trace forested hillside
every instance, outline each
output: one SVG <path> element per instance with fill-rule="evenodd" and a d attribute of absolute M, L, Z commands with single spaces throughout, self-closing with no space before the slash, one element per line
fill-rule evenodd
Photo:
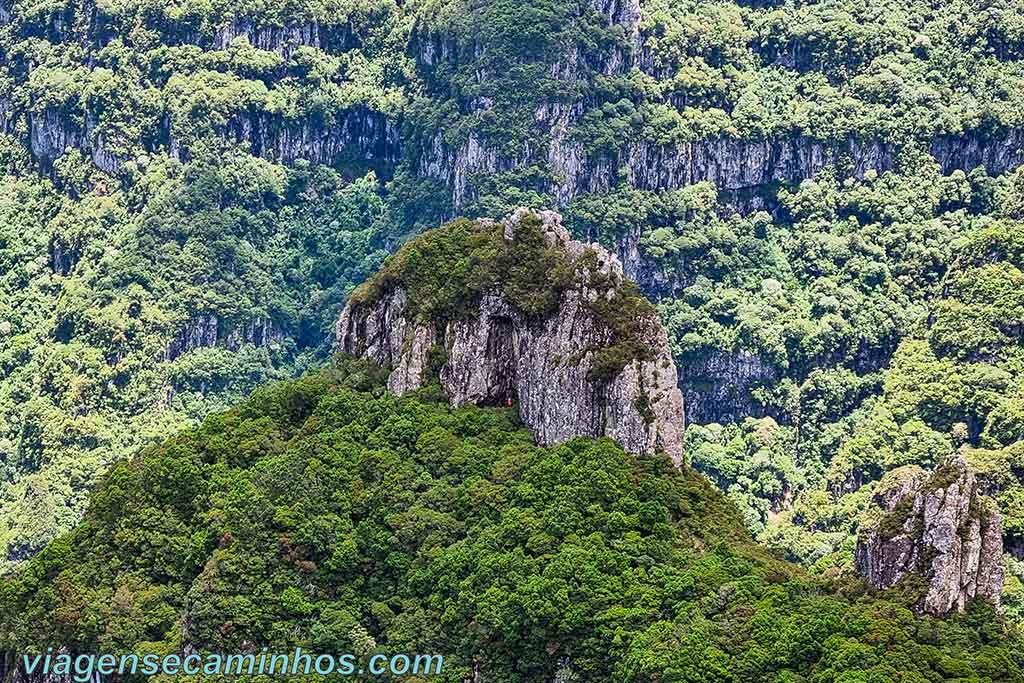
<path fill-rule="evenodd" d="M 0 488 L 0 529 L 7 562 L 22 558 L 78 519 L 89 484 L 108 464 L 216 409 L 235 403 L 260 382 L 289 376 L 322 359 L 330 348 L 330 328 L 350 288 L 374 269 L 382 255 L 371 243 L 383 206 L 373 174 L 347 184 L 332 170 L 299 165 L 288 169 L 248 156 L 233 156 L 214 164 L 154 159 L 138 183 L 126 189 L 93 190 L 73 198 L 47 180 L 33 176 L 9 177 L 0 185 L 0 254 L 4 295 L 0 302 L 0 436 L 4 484 Z"/>
<path fill-rule="evenodd" d="M 0 584 L 0 647 L 7 652 L 38 652 L 59 644 L 74 652 L 151 653 L 306 649 L 325 653 L 428 652 L 445 656 L 444 681 L 483 680 L 509 683 L 560 680 L 771 682 L 1021 681 L 1021 642 L 989 606 L 973 604 L 967 614 L 943 620 L 916 616 L 900 602 L 870 598 L 857 583 L 828 584 L 772 557 L 750 541 L 733 506 L 688 466 L 677 470 L 665 455 L 633 457 L 610 439 L 578 439 L 541 449 L 509 409 L 451 408 L 434 387 L 400 398 L 386 392 L 377 367 L 344 361 L 313 376 L 261 389 L 244 404 L 114 467 L 99 486 L 83 523 L 28 562 L 16 578 Z"/>
<path fill-rule="evenodd" d="M 687 458 L 737 503 L 755 536 L 815 573 L 842 574 L 851 568 L 854 533 L 882 474 L 907 463 L 929 467 L 961 447 L 1004 512 L 1007 550 L 1024 558 L 1024 247 L 1024 86 L 1024 4 L 1010 0 L 944 2 L 604 0 L 229 3 L 3 0 L 0 4 L 0 421 L 0 564 L 8 568 L 75 523 L 96 475 L 140 448 L 238 400 L 259 384 L 325 362 L 332 326 L 347 296 L 405 238 L 454 215 L 501 216 L 517 205 L 558 208 L 575 234 L 610 246 L 658 309 L 668 329 L 685 399 Z M 1011 616 L 1024 609 L 1024 586 L 1011 571 L 1006 602 Z"/>

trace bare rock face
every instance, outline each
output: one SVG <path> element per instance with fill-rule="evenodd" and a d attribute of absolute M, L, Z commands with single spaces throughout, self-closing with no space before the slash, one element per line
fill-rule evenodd
<path fill-rule="evenodd" d="M 239 350 L 243 344 L 250 344 L 262 349 L 284 341 L 287 337 L 286 332 L 276 325 L 273 320 L 260 316 L 244 321 L 233 321 L 222 318 L 212 313 L 202 313 L 194 316 L 177 332 L 164 351 L 164 360 L 173 360 L 196 349 L 220 347 L 235 351 Z"/>
<path fill-rule="evenodd" d="M 856 551 L 856 568 L 876 589 L 892 588 L 910 575 L 920 576 L 927 584 L 926 592 L 915 606 L 917 611 L 939 616 L 963 610 L 971 600 L 982 599 L 999 607 L 1004 578 L 1001 516 L 992 501 L 980 495 L 974 473 L 961 455 L 954 455 L 930 474 L 915 466 L 904 467 L 887 474 L 874 498 L 875 519 L 861 525 Z"/>
<path fill-rule="evenodd" d="M 390 369 L 389 390 L 399 395 L 422 386 L 433 358 L 443 359 L 437 378 L 452 404 L 505 405 L 512 400 L 540 445 L 556 444 L 578 436 L 614 438 L 630 453 L 641 454 L 661 450 L 682 463 L 683 403 L 666 333 L 653 311 L 632 321 L 642 353 L 627 359 L 609 376 L 596 377 L 600 353 L 620 341 L 594 308 L 599 296 L 613 306 L 620 289 L 594 286 L 595 281 L 625 283 L 621 262 L 601 247 L 571 240 L 556 212 L 533 213 L 521 208 L 500 225 L 486 219 L 478 223 L 480 230 L 501 230 L 502 239 L 514 250 L 524 221 L 539 219 L 545 244 L 560 251 L 575 270 L 573 284 L 561 292 L 556 310 L 541 316 L 528 314 L 497 287 L 483 292 L 470 314 L 444 321 L 419 321 L 409 314 L 408 294 L 400 285 L 389 288 L 372 302 L 350 301 L 336 326 L 336 350 L 368 358 Z"/>

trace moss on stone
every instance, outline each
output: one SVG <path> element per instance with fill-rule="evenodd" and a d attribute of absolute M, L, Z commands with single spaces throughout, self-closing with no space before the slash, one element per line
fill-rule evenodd
<path fill-rule="evenodd" d="M 526 217 L 520 225 L 514 241 L 505 241 L 500 225 L 462 219 L 456 220 L 407 242 L 390 258 L 373 278 L 356 289 L 351 298 L 353 305 L 371 305 L 396 288 L 403 288 L 408 296 L 407 313 L 423 322 L 439 324 L 468 317 L 476 310 L 484 294 L 498 290 L 514 305 L 528 315 L 542 316 L 556 310 L 562 293 L 574 283 L 572 265 L 564 252 L 545 243 L 538 218 Z"/>
<path fill-rule="evenodd" d="M 610 342 L 594 351 L 593 365 L 587 378 L 593 381 L 607 381 L 616 375 L 632 360 L 653 360 L 654 350 L 645 342 L 644 325 L 659 324 L 656 309 L 642 294 L 636 284 L 625 278 L 617 278 L 601 271 L 597 253 L 589 249 L 580 259 L 585 272 L 587 287 L 598 295 L 587 304 L 598 319 L 610 329 Z"/>
<path fill-rule="evenodd" d="M 948 489 L 954 483 L 963 476 L 963 472 L 959 466 L 953 462 L 947 461 L 939 466 L 923 486 L 922 492 L 927 494 L 935 491 Z"/>
<path fill-rule="evenodd" d="M 441 371 L 448 359 L 447 349 L 442 344 L 434 344 L 427 350 L 427 365 L 425 370 L 426 378 L 432 381 L 439 381 Z"/>
<path fill-rule="evenodd" d="M 606 342 L 590 350 L 593 364 L 587 379 L 598 382 L 612 379 L 632 360 L 652 360 L 655 351 L 644 341 L 649 326 L 659 324 L 656 310 L 642 295 L 638 287 L 626 278 L 603 271 L 598 252 L 590 248 L 574 260 L 565 249 L 546 243 L 541 218 L 527 215 L 517 224 L 512 241 L 505 238 L 503 224 L 459 219 L 410 240 L 393 255 L 373 278 L 357 288 L 350 299 L 353 307 L 372 305 L 399 287 L 407 293 L 407 315 L 443 331 L 446 322 L 474 316 L 484 295 L 494 292 L 529 317 L 543 318 L 556 312 L 567 289 L 586 288 L 590 296 L 584 299 L 585 306 L 593 313 L 596 321 L 606 328 Z"/>
<path fill-rule="evenodd" d="M 887 539 L 891 539 L 908 532 L 906 522 L 910 520 L 913 514 L 913 510 L 914 496 L 906 496 L 898 502 L 894 509 L 882 516 L 878 523 L 877 532 L 881 538 Z M 913 528 L 909 531 L 913 534 Z"/>
<path fill-rule="evenodd" d="M 644 383 L 642 375 L 638 374 L 638 381 L 637 379 L 638 389 L 637 396 L 634 402 L 634 406 L 646 425 L 654 424 L 655 418 L 651 398 Z"/>

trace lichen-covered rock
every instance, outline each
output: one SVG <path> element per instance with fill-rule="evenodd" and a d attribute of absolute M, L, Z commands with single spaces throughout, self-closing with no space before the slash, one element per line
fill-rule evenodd
<path fill-rule="evenodd" d="M 479 279 L 486 282 L 468 310 L 446 318 L 424 319 L 411 311 L 409 291 L 400 274 L 392 274 L 373 296 L 350 300 L 337 325 L 337 350 L 390 366 L 389 389 L 398 395 L 420 387 L 428 378 L 432 357 L 441 359 L 436 377 L 453 404 L 503 405 L 512 401 L 540 444 L 556 444 L 577 436 L 614 438 L 635 455 L 662 449 L 678 463 L 682 461 L 683 404 L 666 334 L 652 308 L 636 308 L 619 260 L 601 247 L 571 240 L 556 212 L 533 213 L 520 209 L 500 225 L 486 220 L 477 222 L 473 230 L 492 233 L 512 255 L 533 253 L 517 247 L 531 239 L 529 232 L 538 229 L 543 238 L 542 252 L 557 252 L 557 270 L 566 265 L 573 275 L 562 284 L 538 282 L 537 287 L 559 287 L 555 306 L 540 313 L 511 299 L 508 282 L 490 281 L 481 266 Z M 419 253 L 415 239 L 407 251 Z M 530 283 L 516 282 L 520 289 Z"/>
<path fill-rule="evenodd" d="M 875 588 L 888 589 L 915 575 L 924 579 L 926 590 L 914 608 L 919 612 L 940 615 L 963 610 L 971 600 L 982 599 L 999 607 L 1004 577 L 1001 515 L 991 501 L 980 494 L 975 475 L 961 455 L 954 455 L 930 474 L 915 466 L 904 467 L 887 474 L 873 500 L 875 508 L 861 526 L 856 551 L 856 568 Z"/>

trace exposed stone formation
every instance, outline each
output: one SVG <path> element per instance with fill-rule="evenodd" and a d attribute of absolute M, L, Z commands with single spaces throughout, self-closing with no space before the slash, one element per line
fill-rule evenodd
<path fill-rule="evenodd" d="M 257 156 L 289 164 L 298 158 L 331 165 L 354 156 L 388 177 L 409 154 L 410 167 L 419 178 L 439 181 L 448 191 L 454 212 L 479 199 L 473 178 L 480 174 L 501 173 L 538 164 L 548 165 L 550 180 L 541 188 L 563 205 L 583 194 L 605 192 L 622 182 L 621 172 L 632 187 L 648 190 L 670 190 L 705 180 L 715 184 L 723 200 L 746 212 L 774 206 L 774 182 L 798 183 L 845 159 L 852 160 L 851 174 L 860 177 L 868 168 L 881 172 L 894 168 L 902 147 L 877 139 L 852 137 L 841 141 L 821 140 L 805 135 L 782 135 L 765 138 L 737 138 L 730 135 L 666 144 L 637 137 L 612 148 L 590 150 L 573 133 L 587 109 L 578 101 L 555 100 L 541 103 L 527 118 L 543 133 L 524 141 L 525 152 L 510 154 L 504 144 L 471 131 L 454 143 L 441 130 L 408 146 L 401 133 L 403 115 L 357 105 L 324 119 L 320 111 L 296 117 L 263 111 L 239 110 L 214 127 L 219 137 L 247 148 Z M 78 149 L 104 171 L 118 174 L 131 156 L 104 140 L 99 107 L 83 101 L 78 111 L 37 102 L 27 108 L 15 97 L 0 96 L 0 133 L 20 135 L 26 129 L 31 155 L 47 169 L 69 149 Z M 611 26 L 619 28 L 626 44 L 616 41 L 596 52 L 576 48 L 564 54 L 551 75 L 568 85 L 588 80 L 591 74 L 622 76 L 637 70 L 656 80 L 672 79 L 673 73 L 655 57 L 643 28 L 643 10 L 638 0 L 593 0 L 590 4 Z M 285 26 L 256 24 L 251 17 L 239 16 L 209 32 L 176 27 L 173 43 L 207 50 L 228 48 L 234 39 L 244 39 L 256 49 L 275 52 L 287 61 L 299 47 L 315 47 L 337 56 L 360 44 L 349 23 L 306 21 Z M 921 140 L 945 173 L 983 166 L 991 175 L 1007 172 L 1024 162 L 1024 128 L 997 131 L 973 130 Z M 460 47 L 457 36 L 419 25 L 410 37 L 409 54 L 420 68 L 432 72 L 464 66 L 483 46 Z M 35 29 L 46 32 L 52 42 L 104 46 L 118 35 L 110 21 L 88 3 L 72 22 L 59 12 Z M 177 158 L 188 158 L 190 141 L 176 136 L 173 111 L 167 111 L 158 128 L 134 141 L 141 151 L 154 152 L 164 149 Z M 802 69 L 814 67 L 796 43 L 794 53 L 785 50 L 769 57 L 788 68 Z M 487 97 L 458 102 L 470 114 L 480 114 L 494 105 Z M 11 20 L 8 3 L 0 3 L 0 25 Z"/>
<path fill-rule="evenodd" d="M 625 280 L 620 261 L 602 247 L 572 240 L 557 213 L 547 211 L 534 214 L 521 208 L 499 226 L 489 219 L 477 222 L 478 230 L 501 229 L 504 241 L 514 244 L 525 218 L 539 219 L 546 245 L 558 248 L 575 266 L 574 284 L 561 293 L 557 310 L 540 318 L 528 315 L 497 289 L 484 293 L 470 315 L 447 321 L 421 321 L 408 315 L 407 291 L 398 285 L 384 291 L 372 301 L 349 301 L 336 327 L 336 350 L 369 358 L 390 369 L 389 390 L 399 395 L 422 386 L 432 357 L 445 358 L 437 377 L 452 404 L 504 405 L 511 399 L 540 445 L 556 444 L 577 436 L 614 438 L 630 453 L 639 454 L 663 450 L 679 464 L 682 460 L 683 403 L 665 331 L 653 311 L 636 321 L 644 357 L 629 360 L 610 377 L 594 378 L 597 353 L 615 343 L 614 333 L 595 312 L 593 305 L 599 295 L 613 303 Z M 610 290 L 600 290 L 592 286 L 591 278 L 618 283 Z M 585 258 L 597 268 L 591 272 L 581 265 Z"/>
<path fill-rule="evenodd" d="M 244 321 L 233 321 L 222 318 L 212 313 L 202 313 L 191 318 L 184 327 L 180 329 L 166 347 L 164 353 L 164 360 L 173 360 L 196 349 L 221 347 L 234 351 L 239 350 L 243 344 L 249 344 L 263 349 L 284 341 L 287 334 L 269 318 L 258 317 Z"/>
<path fill-rule="evenodd" d="M 886 589 L 895 586 L 912 574 L 922 577 L 928 586 L 915 607 L 916 612 L 937 615 L 963 610 L 970 601 L 977 598 L 999 606 L 1004 577 L 1001 515 L 991 500 L 979 494 L 975 475 L 961 455 L 954 455 L 930 474 L 915 466 L 904 467 L 887 474 L 874 498 L 874 519 L 861 524 L 856 551 L 856 568 L 875 588 Z"/>

